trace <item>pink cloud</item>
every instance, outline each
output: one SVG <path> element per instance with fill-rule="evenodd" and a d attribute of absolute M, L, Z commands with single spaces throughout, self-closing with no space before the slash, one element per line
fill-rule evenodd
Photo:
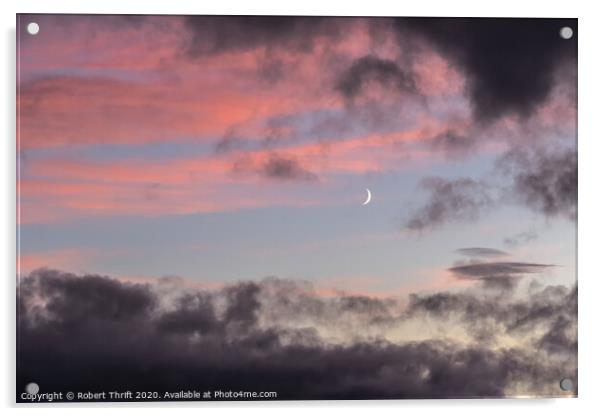
<path fill-rule="evenodd" d="M 295 50 L 256 48 L 191 58 L 181 43 L 189 36 L 180 18 L 153 18 L 129 25 L 116 18 L 74 18 L 41 16 L 44 37 L 26 38 L 19 46 L 18 142 L 20 150 L 114 143 L 138 144 L 179 139 L 204 141 L 210 146 L 230 131 L 246 139 L 262 141 L 276 128 L 276 135 L 295 136 L 293 126 L 271 127 L 267 121 L 276 116 L 296 116 L 327 110 L 352 116 L 346 102 L 335 89 L 336 79 L 355 60 L 367 55 L 404 63 L 407 54 L 385 27 L 377 43 L 370 35 L 366 20 L 358 19 L 340 38 L 317 37 L 310 53 Z M 277 192 L 258 194 L 256 185 L 266 180 L 258 172 L 275 152 L 298 162 L 302 169 L 320 177 L 320 186 L 329 186 L 334 176 L 408 168 L 409 162 L 434 163 L 438 155 L 431 149 L 414 146 L 452 130 L 461 135 L 475 133 L 463 89 L 465 81 L 456 69 L 432 50 L 426 49 L 410 60 L 420 94 L 433 101 L 409 113 L 410 127 L 387 133 L 371 133 L 355 138 L 347 131 L 307 143 L 273 141 L 269 150 L 233 151 L 229 154 L 164 161 L 101 162 L 63 158 L 33 160 L 22 167 L 20 186 L 20 222 L 56 221 L 83 215 L 139 214 L 144 215 L 178 214 L 261 207 L 273 204 L 313 204 L 318 202 Z M 569 123 L 573 114 L 567 114 L 561 97 L 540 110 L 532 128 L 544 125 L 551 130 L 559 119 Z M 509 116 L 481 134 L 487 137 L 520 136 L 521 123 Z M 404 99 L 384 86 L 371 99 L 396 105 Z M 233 162 L 243 157 L 251 168 L 251 174 L 235 175 Z M 273 64 L 287 76 L 266 79 L 265 66 Z M 405 116 L 402 109 L 384 119 Z"/>
<path fill-rule="evenodd" d="M 27 253 L 20 253 L 17 262 L 17 271 L 19 275 L 28 273 L 38 268 L 44 267 L 62 270 L 69 270 L 74 271 L 84 268 L 96 254 L 91 250 L 72 248 L 61 249 L 42 251 Z"/>
<path fill-rule="evenodd" d="M 336 138 L 319 143 L 305 143 L 290 145 L 284 142 L 280 148 L 251 151 L 236 151 L 232 153 L 169 160 L 109 161 L 76 160 L 65 158 L 31 159 L 23 169 L 25 174 L 20 181 L 20 222 L 25 223 L 66 219 L 85 215 L 126 215 L 131 214 L 150 215 L 183 214 L 263 207 L 276 204 L 302 206 L 325 202 L 323 198 L 316 200 L 288 195 L 284 192 L 258 193 L 259 185 L 269 179 L 261 176 L 261 168 L 273 157 L 275 150 L 279 157 L 295 160 L 301 168 L 320 179 L 320 186 L 330 186 L 335 174 L 365 174 L 371 172 L 407 168 L 411 166 L 408 162 L 418 162 L 430 155 L 413 150 L 411 154 L 397 147 L 401 144 L 421 142 L 443 132 L 451 125 L 423 116 L 417 122 L 417 127 L 405 131 L 383 134 L 375 134 L 343 140 Z M 241 157 L 245 162 L 246 170 L 240 173 L 235 167 Z"/>
<path fill-rule="evenodd" d="M 19 145 L 23 149 L 71 144 L 110 143 L 138 143 L 169 138 L 196 137 L 220 137 L 229 126 L 244 122 L 252 118 L 264 118 L 275 114 L 291 112 L 309 104 L 301 104 L 286 95 L 280 96 L 259 91 L 240 91 L 219 88 L 208 81 L 198 80 L 197 84 L 172 83 L 144 84 L 99 78 L 89 79 L 74 77 L 62 77 L 39 80 L 20 87 L 18 104 L 19 118 Z"/>
<path fill-rule="evenodd" d="M 400 48 L 389 33 L 378 45 L 370 38 L 367 22 L 361 19 L 349 26 L 345 36 L 335 38 L 317 37 L 311 53 L 283 49 L 267 50 L 260 48 L 190 58 L 184 48 L 188 34 L 180 18 L 148 19 L 129 25 L 115 18 L 89 19 L 82 17 L 73 19 L 41 17 L 41 24 L 46 27 L 43 38 L 27 39 L 20 44 L 19 95 L 19 144 L 22 149 L 93 143 L 138 143 L 175 138 L 190 138 L 196 140 L 214 140 L 236 126 L 258 126 L 270 117 L 329 109 L 345 110 L 345 103 L 335 89 L 336 77 L 355 60 L 367 54 L 376 54 L 394 60 Z M 461 92 L 461 79 L 444 60 L 431 52 L 417 58 L 414 65 L 422 92 L 433 96 Z M 265 78 L 265 65 L 272 65 L 285 75 L 274 81 Z"/>

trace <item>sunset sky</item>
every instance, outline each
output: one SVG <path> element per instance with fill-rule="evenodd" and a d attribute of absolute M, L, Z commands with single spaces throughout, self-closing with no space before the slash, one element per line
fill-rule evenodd
<path fill-rule="evenodd" d="M 265 389 L 282 386 L 284 398 L 348 398 L 557 396 L 560 376 L 576 377 L 577 20 L 571 19 L 322 18 L 318 17 L 19 15 L 17 24 L 18 260 L 21 335 L 19 383 L 35 378 L 67 388 L 183 387 L 192 382 L 208 387 L 210 379 L 241 388 L 261 379 Z M 86 379 L 91 361 L 102 371 L 113 364 L 122 374 Z M 26 25 L 34 20 L 41 27 L 37 35 L 27 34 Z M 46 365 L 39 367 L 39 347 L 45 345 Z M 572 27 L 572 38 L 561 37 L 562 27 Z M 241 373 L 223 371 L 226 361 Z M 363 206 L 369 188 L 372 201 Z"/>
<path fill-rule="evenodd" d="M 511 252 L 513 259 L 563 266 L 549 274 L 554 283 L 574 280 L 575 223 L 560 211 L 542 216 L 536 202 L 522 204 L 510 195 L 511 179 L 498 165 L 504 154 L 526 141 L 549 148 L 575 141 L 575 106 L 571 82 L 552 82 L 544 97 L 527 95 L 484 110 L 477 94 L 469 95 L 474 83 L 452 54 L 429 44 L 427 38 L 405 36 L 387 19 L 303 19 L 283 25 L 249 21 L 237 27 L 220 17 L 138 17 L 45 15 L 22 17 L 21 25 L 34 20 L 42 27 L 38 37 L 19 32 L 19 163 L 21 272 L 42 266 L 134 278 L 148 278 L 172 275 L 215 283 L 272 276 L 311 280 L 320 286 L 385 293 L 452 284 L 444 269 L 461 258 L 454 251 L 461 247 L 494 247 Z M 451 209 L 452 213 L 418 227 L 408 226 L 429 202 L 430 191 L 423 183 L 424 177 L 440 177 L 449 182 L 469 178 L 491 190 L 492 203 Z M 533 236 L 527 244 L 507 244 L 516 235 Z M 367 187 L 373 192 L 373 202 L 363 207 Z"/>

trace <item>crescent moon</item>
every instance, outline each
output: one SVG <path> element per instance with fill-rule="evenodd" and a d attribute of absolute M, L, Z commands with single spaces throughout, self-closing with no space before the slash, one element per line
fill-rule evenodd
<path fill-rule="evenodd" d="M 372 195 L 371 196 L 371 191 L 367 188 L 366 187 L 367 194 L 367 198 L 363 204 L 361 205 L 368 205 L 366 204 L 370 203 Z"/>

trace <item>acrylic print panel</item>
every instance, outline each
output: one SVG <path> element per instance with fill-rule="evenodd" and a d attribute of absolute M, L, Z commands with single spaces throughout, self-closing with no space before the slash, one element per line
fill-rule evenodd
<path fill-rule="evenodd" d="M 198 16 L 21 15 L 17 17 L 18 46 L 18 222 L 17 401 L 83 401 L 481 398 L 577 396 L 577 318 L 576 249 L 577 165 L 576 127 L 577 19 L 393 18 Z"/>

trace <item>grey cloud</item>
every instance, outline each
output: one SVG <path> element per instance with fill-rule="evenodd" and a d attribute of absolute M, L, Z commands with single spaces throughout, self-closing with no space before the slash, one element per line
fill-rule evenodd
<path fill-rule="evenodd" d="M 220 139 L 216 142 L 215 146 L 215 150 L 218 154 L 222 153 L 226 153 L 232 150 L 244 149 L 247 142 L 242 138 L 243 136 L 238 130 L 241 128 L 238 126 L 230 126 L 224 133 Z"/>
<path fill-rule="evenodd" d="M 487 187 L 483 183 L 467 178 L 462 178 L 450 180 L 438 177 L 429 177 L 422 180 L 421 187 L 429 192 L 428 200 L 421 208 L 417 209 L 405 223 L 405 227 L 411 230 L 423 230 L 436 227 L 452 220 L 464 221 L 477 219 L 482 211 L 491 207 L 494 201 Z"/>
<path fill-rule="evenodd" d="M 467 79 L 467 93 L 472 105 L 473 116 L 478 122 L 489 123 L 505 115 L 513 114 L 523 118 L 530 116 L 540 106 L 546 102 L 556 82 L 560 70 L 567 66 L 575 67 L 577 62 L 577 19 L 528 19 L 470 18 L 397 18 L 393 23 L 401 46 L 418 45 L 420 39 L 428 43 L 459 68 Z M 575 36 L 569 40 L 562 39 L 558 34 L 562 26 L 571 26 L 575 32 Z"/>
<path fill-rule="evenodd" d="M 257 49 L 265 52 L 266 62 L 261 68 L 262 77 L 269 79 L 281 79 L 289 69 L 284 68 L 273 51 L 282 50 L 304 53 L 312 51 L 318 39 L 328 38 L 336 40 L 340 38 L 359 22 L 368 22 L 373 42 L 379 42 L 378 34 L 382 34 L 382 28 L 392 28 L 397 37 L 400 49 L 409 60 L 427 45 L 440 53 L 460 70 L 467 79 L 466 92 L 471 102 L 474 119 L 487 124 L 505 115 L 517 115 L 525 119 L 548 99 L 559 77 L 572 73 L 563 69 L 576 67 L 577 55 L 577 19 L 400 18 L 350 18 L 295 16 L 188 16 L 183 18 L 188 35 L 185 40 L 185 52 L 192 57 L 210 54 Z M 402 69 L 393 61 L 368 55 L 352 64 L 338 84 L 340 91 L 347 97 L 357 94 L 366 79 L 370 78 L 396 89 L 413 90 L 411 73 Z M 558 28 L 571 25 L 575 34 L 571 40 L 561 39 Z"/>
<path fill-rule="evenodd" d="M 316 39 L 321 36 L 337 37 L 340 33 L 342 26 L 352 24 L 352 21 L 334 17 L 329 18 L 305 16 L 186 16 L 184 20 L 190 36 L 186 45 L 186 52 L 192 56 L 249 50 L 256 48 L 272 49 L 277 48 L 302 52 L 308 52 L 312 50 Z"/>
<path fill-rule="evenodd" d="M 486 263 L 473 263 L 452 267 L 448 269 L 459 279 L 480 281 L 486 288 L 501 289 L 508 290 L 513 288 L 519 280 L 528 274 L 540 273 L 554 266 L 546 264 L 525 263 L 517 262 L 488 262 Z"/>
<path fill-rule="evenodd" d="M 62 325 L 69 325 L 91 319 L 114 321 L 126 320 L 145 315 L 156 306 L 156 298 L 147 286 L 132 285 L 102 276 L 96 275 L 87 275 L 85 279 L 78 279 L 76 275 L 52 270 L 43 270 L 37 272 L 45 278 L 32 279 L 20 286 L 20 296 L 26 299 L 32 299 L 36 293 L 43 293 L 45 297 L 52 300 L 44 309 L 44 313 L 39 317 L 58 323 L 59 318 Z"/>
<path fill-rule="evenodd" d="M 197 332 L 207 334 L 217 331 L 221 331 L 221 327 L 218 323 L 217 311 L 215 309 L 212 298 L 208 293 L 191 293 L 184 294 L 176 300 L 176 306 L 174 310 L 166 311 L 158 317 L 156 323 L 157 329 L 166 333 L 180 333 L 184 334 Z"/>
<path fill-rule="evenodd" d="M 336 90 L 340 92 L 345 98 L 352 99 L 359 95 L 366 86 L 371 82 L 379 84 L 382 86 L 404 93 L 416 94 L 417 90 L 412 73 L 401 68 L 398 63 L 392 60 L 384 59 L 372 55 L 368 55 L 358 59 L 340 76 L 336 85 Z"/>
<path fill-rule="evenodd" d="M 469 248 L 460 248 L 455 251 L 459 253 L 471 257 L 501 257 L 508 256 L 508 253 L 500 250 L 491 248 L 475 247 L 471 247 Z"/>
<path fill-rule="evenodd" d="M 266 177 L 283 180 L 301 180 L 312 181 L 317 180 L 317 175 L 305 169 L 299 162 L 299 161 L 293 158 L 280 156 L 273 154 L 268 159 L 262 167 L 262 172 Z"/>
<path fill-rule="evenodd" d="M 245 134 L 245 130 L 249 127 L 242 123 L 230 126 L 215 144 L 215 150 L 217 154 L 227 153 L 234 150 L 241 150 L 245 151 L 270 148 L 275 144 L 280 144 L 283 142 L 294 142 L 297 138 L 296 126 L 284 117 L 275 117 L 267 120 L 260 130 L 260 135 L 261 139 L 259 145 L 255 144 L 253 139 Z"/>
<path fill-rule="evenodd" d="M 471 278 L 476 278 L 493 275 L 506 274 L 514 274 L 539 273 L 555 265 L 547 264 L 526 263 L 516 262 L 490 262 L 488 263 L 478 263 L 452 267 L 449 270 L 461 276 L 465 276 Z"/>
<path fill-rule="evenodd" d="M 525 392 L 556 392 L 559 378 L 575 375 L 576 365 L 564 355 L 573 353 L 559 346 L 576 342 L 571 331 L 557 318 L 562 311 L 570 322 L 575 321 L 569 308 L 553 309 L 555 314 L 547 319 L 531 310 L 544 305 L 568 304 L 566 289 L 542 290 L 533 295 L 533 302 L 512 304 L 500 299 L 494 302 L 482 297 L 442 293 L 431 297 L 413 296 L 407 311 L 396 315 L 397 302 L 361 296 L 318 297 L 307 285 L 273 278 L 258 282 L 241 282 L 216 290 L 182 289 L 172 302 L 166 303 L 165 294 L 152 285 L 126 283 L 105 277 L 90 275 L 81 276 L 43 269 L 21 278 L 18 295 L 17 391 L 33 379 L 46 391 L 83 391 L 138 390 L 142 391 L 217 390 L 277 391 L 280 399 L 324 399 L 501 397 L 518 384 Z M 354 322 L 362 316 L 365 322 L 386 317 L 390 323 L 407 319 L 412 315 L 428 313 L 443 317 L 460 311 L 466 314 L 466 326 L 474 326 L 487 317 L 494 317 L 510 329 L 511 323 L 523 319 L 518 329 L 538 325 L 545 329 L 543 338 L 533 341 L 542 345 L 541 351 L 530 348 L 491 349 L 481 342 L 463 345 L 434 338 L 425 341 L 396 343 L 381 337 L 364 339 L 354 326 L 354 336 L 344 343 L 332 343 L 318 333 L 315 325 L 334 316 Z M 562 358 L 546 357 L 548 348 Z M 281 325 L 282 321 L 293 322 L 292 326 Z M 554 317 L 560 323 L 549 325 Z M 309 319 L 306 325 L 295 324 Z"/>
<path fill-rule="evenodd" d="M 574 319 L 570 319 L 563 315 L 559 315 L 553 322 L 550 328 L 537 343 L 537 347 L 545 349 L 549 354 L 575 354 L 577 350 L 576 323 Z"/>
<path fill-rule="evenodd" d="M 510 247 L 515 247 L 535 240 L 538 236 L 536 232 L 532 230 L 528 230 L 530 231 L 521 232 L 511 236 L 504 238 L 503 243 Z"/>
<path fill-rule="evenodd" d="M 439 134 L 427 141 L 427 145 L 433 150 L 442 151 L 445 155 L 453 157 L 460 156 L 464 156 L 473 151 L 477 143 L 476 138 L 469 134 L 460 133 L 455 130 L 451 129 Z"/>
<path fill-rule="evenodd" d="M 506 301 L 497 296 L 484 296 L 478 292 L 444 292 L 422 295 L 416 294 L 410 295 L 409 314 L 425 312 L 444 317 L 459 312 L 467 323 L 477 323 L 480 317 L 484 319 L 491 318 L 503 324 L 507 331 L 530 330 L 535 326 L 555 319 L 557 315 L 566 315 L 576 319 L 576 308 L 577 292 L 576 288 L 569 289 L 563 286 L 548 286 L 534 293 L 528 299 Z"/>
<path fill-rule="evenodd" d="M 480 293 L 462 292 L 456 293 L 446 292 L 424 295 L 411 295 L 408 310 L 409 315 L 424 314 L 449 321 L 455 317 L 466 324 L 466 328 L 476 339 L 486 330 L 490 341 L 495 342 L 497 336 L 520 333 L 529 334 L 536 334 L 535 329 L 542 329 L 543 335 L 535 335 L 532 341 L 533 348 L 541 348 L 549 354 L 561 355 L 568 359 L 576 359 L 577 347 L 577 287 L 570 289 L 563 286 L 548 286 L 526 299 L 505 301 L 497 295 L 493 296 L 485 296 Z"/>
<path fill-rule="evenodd" d="M 281 181 L 308 181 L 310 182 L 318 180 L 318 176 L 314 173 L 308 170 L 294 157 L 280 155 L 276 153 L 271 153 L 266 160 L 259 162 L 246 157 L 241 157 L 234 161 L 233 166 L 233 171 L 236 172 L 246 173 L 250 172 L 258 174 L 266 178 Z"/>
<path fill-rule="evenodd" d="M 228 301 L 228 306 L 225 313 L 226 320 L 233 322 L 239 322 L 246 325 L 253 325 L 257 320 L 257 312 L 260 307 L 259 301 L 257 297 L 261 289 L 259 285 L 252 282 L 245 282 L 233 287 L 229 287 L 226 289 L 226 293 Z"/>
<path fill-rule="evenodd" d="M 421 187 L 430 192 L 429 198 L 424 206 L 414 212 L 406 222 L 405 227 L 411 230 L 424 230 L 438 226 L 450 221 L 476 220 L 481 213 L 496 205 L 512 202 L 517 203 L 550 217 L 563 217 L 576 221 L 577 210 L 578 172 L 577 153 L 574 148 L 547 149 L 535 146 L 516 145 L 497 159 L 494 174 L 495 179 L 510 180 L 509 185 L 502 185 L 493 180 L 491 185 L 470 178 L 450 179 L 426 177 L 422 180 Z M 533 230 L 505 238 L 504 245 L 514 246 L 534 240 L 538 236 Z"/>
<path fill-rule="evenodd" d="M 512 189 L 514 196 L 520 202 L 531 208 L 548 216 L 562 216 L 576 221 L 577 208 L 578 170 L 576 150 L 571 148 L 562 150 L 513 148 L 497 161 L 503 172 L 512 178 Z"/>

